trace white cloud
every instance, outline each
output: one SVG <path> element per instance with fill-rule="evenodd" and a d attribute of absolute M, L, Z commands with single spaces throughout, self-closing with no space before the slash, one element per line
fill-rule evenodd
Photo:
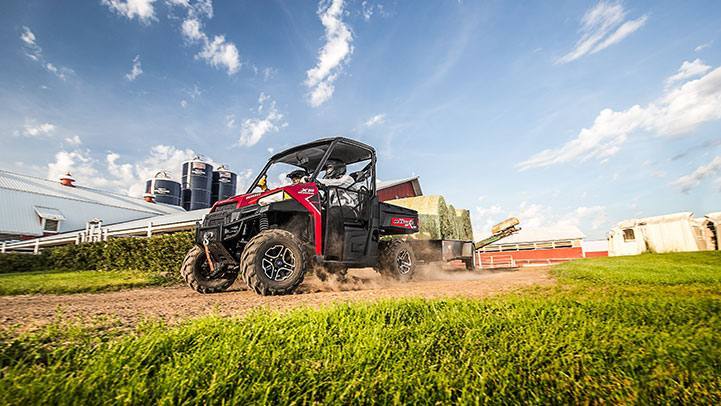
<path fill-rule="evenodd" d="M 257 112 L 261 113 L 266 110 L 266 114 L 262 117 L 249 118 L 242 122 L 240 130 L 240 136 L 238 142 L 239 145 L 249 147 L 255 145 L 267 134 L 273 132 L 277 132 L 288 125 L 284 120 L 284 116 L 277 109 L 274 101 L 270 100 L 269 96 L 262 93 L 259 96 Z"/>
<path fill-rule="evenodd" d="M 42 48 L 37 43 L 37 39 L 34 33 L 27 27 L 23 25 L 23 31 L 20 36 L 20 40 L 22 41 L 26 56 L 40 64 L 45 70 L 55 75 L 62 80 L 66 80 L 68 75 L 74 73 L 73 70 L 62 66 L 59 67 L 51 63 L 46 61 L 43 55 Z"/>
<path fill-rule="evenodd" d="M 677 82 L 685 80 L 702 75 L 709 71 L 711 68 L 710 66 L 705 64 L 702 60 L 698 58 L 691 62 L 685 60 L 682 65 L 677 72 L 677 73 L 667 78 L 666 83 L 667 86 L 670 86 Z"/>
<path fill-rule="evenodd" d="M 226 40 L 224 35 L 216 35 L 211 39 L 203 30 L 203 19 L 211 19 L 213 15 L 212 0 L 198 0 L 194 2 L 187 0 L 166 0 L 166 4 L 171 7 L 179 7 L 185 10 L 186 15 L 181 24 L 180 30 L 183 37 L 188 43 L 201 43 L 202 50 L 195 55 L 195 59 L 203 60 L 211 66 L 221 69 L 225 69 L 229 75 L 235 74 L 241 67 L 239 52 L 235 44 Z M 143 23 L 147 24 L 156 20 L 154 5 L 155 0 L 102 0 L 102 4 L 106 5 L 113 11 L 130 19 L 136 18 Z"/>
<path fill-rule="evenodd" d="M 156 0 L 102 0 L 101 3 L 109 8 L 116 13 L 132 20 L 132 19 L 136 18 L 142 23 L 147 24 L 152 21 L 156 20 L 154 8 L 153 4 Z"/>
<path fill-rule="evenodd" d="M 712 45 L 713 41 L 709 41 L 709 42 L 702 44 L 701 44 L 693 49 L 695 52 L 699 52 L 705 49 L 710 47 Z"/>
<path fill-rule="evenodd" d="M 180 105 L 182 108 L 186 108 L 188 105 L 188 104 L 187 100 L 184 99 L 180 101 Z"/>
<path fill-rule="evenodd" d="M 624 21 L 626 17 L 626 12 L 620 3 L 610 3 L 605 1 L 601 1 L 586 12 L 581 21 L 581 27 L 580 31 L 582 35 L 572 51 L 557 60 L 557 63 L 561 64 L 570 62 L 587 55 L 593 54 L 619 42 L 643 26 L 647 20 L 647 15 L 633 20 Z"/>
<path fill-rule="evenodd" d="M 517 166 L 520 170 L 557 164 L 577 160 L 582 161 L 593 158 L 601 160 L 606 159 L 618 152 L 629 136 L 643 132 L 665 136 L 670 136 L 688 133 L 701 124 L 710 121 L 721 119 L 721 68 L 716 68 L 698 79 L 688 81 L 672 89 L 666 89 L 662 96 L 645 106 L 635 105 L 624 111 L 614 111 L 609 108 L 602 110 L 589 128 L 582 129 L 577 136 L 559 148 L 542 150 Z"/>
<path fill-rule="evenodd" d="M 366 0 L 361 1 L 361 7 L 360 14 L 365 21 L 369 21 L 375 15 L 379 15 L 382 17 L 388 17 L 389 15 L 385 10 L 384 6 L 381 4 L 373 4 Z"/>
<path fill-rule="evenodd" d="M 277 74 L 277 69 L 271 67 L 267 67 L 262 70 L 262 75 L 264 80 L 267 81 L 273 79 Z"/>
<path fill-rule="evenodd" d="M 21 39 L 26 45 L 31 46 L 37 46 L 36 42 L 36 38 L 34 34 L 28 27 L 24 26 L 23 27 L 23 32 L 20 37 Z"/>
<path fill-rule="evenodd" d="M 520 227 L 529 229 L 558 228 L 578 228 L 590 231 L 603 230 L 604 226 L 608 226 L 608 218 L 605 206 L 581 206 L 569 211 L 558 212 L 551 207 L 541 204 L 523 201 L 514 209 L 509 210 L 498 205 L 493 205 L 486 207 L 477 207 L 473 216 L 474 235 L 479 239 L 490 235 L 492 226 L 509 217 L 517 217 L 521 222 Z"/>
<path fill-rule="evenodd" d="M 189 18 L 184 20 L 181 26 L 181 31 L 183 35 L 187 40 L 192 41 L 207 40 L 206 35 L 202 31 L 202 26 L 199 20 L 194 18 Z"/>
<path fill-rule="evenodd" d="M 231 114 L 226 116 L 226 127 L 230 129 L 234 128 L 236 124 L 235 117 L 235 115 Z"/>
<path fill-rule="evenodd" d="M 64 140 L 65 143 L 69 145 L 77 146 L 82 144 L 82 141 L 78 135 L 75 135 L 71 137 L 66 137 Z"/>
<path fill-rule="evenodd" d="M 212 66 L 218 68 L 225 68 L 230 76 L 240 69 L 240 60 L 238 51 L 235 45 L 231 42 L 226 42 L 224 35 L 218 35 L 214 37 L 213 41 L 206 42 L 202 50 L 196 56 L 196 58 L 202 59 Z"/>
<path fill-rule="evenodd" d="M 333 84 L 341 70 L 342 64 L 348 60 L 353 51 L 351 43 L 353 39 L 350 29 L 342 20 L 343 10 L 343 0 L 334 0 L 330 1 L 321 1 L 318 10 L 318 14 L 325 29 L 325 36 L 326 42 L 319 52 L 317 65 L 306 72 L 305 84 L 310 90 L 309 103 L 314 107 L 318 107 L 331 98 L 334 91 Z"/>
<path fill-rule="evenodd" d="M 133 60 L 133 64 L 130 72 L 125 75 L 127 80 L 129 81 L 133 81 L 139 76 L 143 73 L 143 71 L 141 65 L 140 56 L 138 55 L 137 54 Z"/>
<path fill-rule="evenodd" d="M 48 123 L 42 123 L 37 125 L 31 124 L 26 124 L 23 129 L 23 135 L 31 137 L 36 137 L 49 136 L 55 131 L 56 127 L 54 124 Z"/>
<path fill-rule="evenodd" d="M 190 149 L 180 149 L 173 146 L 163 145 L 156 145 L 150 148 L 150 154 L 135 162 L 123 162 L 120 155 L 110 151 L 101 159 L 94 159 L 90 150 L 77 149 L 72 151 L 59 151 L 55 156 L 55 160 L 47 165 L 47 175 L 49 179 L 57 179 L 69 170 L 77 180 L 76 184 L 85 186 L 111 190 L 139 197 L 144 193 L 145 181 L 161 170 L 166 171 L 174 180 L 180 180 L 182 163 L 199 154 Z M 239 175 L 239 182 L 249 177 L 247 170 Z M 209 158 L 207 161 L 217 167 L 218 163 Z"/>
<path fill-rule="evenodd" d="M 700 184 L 702 180 L 708 177 L 718 176 L 717 182 L 721 182 L 721 155 L 718 155 L 707 164 L 700 166 L 691 173 L 681 177 L 671 184 L 679 188 L 684 192 L 687 192 Z"/>
<path fill-rule="evenodd" d="M 371 117 L 365 122 L 365 126 L 368 127 L 372 127 L 374 126 L 383 124 L 385 121 L 385 114 L 378 114 Z"/>
<path fill-rule="evenodd" d="M 213 37 L 212 42 L 203 29 L 202 18 L 212 18 L 213 14 L 212 1 L 199 1 L 192 5 L 185 1 L 175 1 L 170 3 L 185 8 L 188 14 L 181 24 L 181 32 L 185 40 L 191 43 L 201 43 L 202 47 L 201 51 L 195 55 L 195 59 L 200 59 L 205 61 L 210 65 L 216 68 L 225 69 L 229 75 L 235 74 L 241 68 L 240 56 L 235 44 L 226 40 L 224 35 L 217 35 Z"/>

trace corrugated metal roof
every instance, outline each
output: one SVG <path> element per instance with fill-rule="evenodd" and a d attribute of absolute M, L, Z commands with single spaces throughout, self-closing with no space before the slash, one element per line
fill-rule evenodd
<path fill-rule="evenodd" d="M 408 182 L 416 181 L 420 178 L 417 176 L 414 177 L 396 180 L 384 181 L 378 180 L 376 183 L 376 188 L 379 190 L 387 188 Z"/>
<path fill-rule="evenodd" d="M 114 231 L 145 227 L 152 222 L 153 226 L 161 226 L 179 223 L 201 221 L 203 217 L 211 210 L 209 208 L 183 212 L 175 213 L 131 221 L 113 224 L 107 226 L 107 230 Z"/>
<path fill-rule="evenodd" d="M 38 207 L 59 211 L 65 219 L 60 223 L 58 232 L 66 232 L 85 228 L 86 222 L 96 217 L 107 224 L 158 216 L 163 214 L 185 212 L 181 207 L 146 202 L 142 199 L 80 186 L 76 187 L 62 186 L 59 182 L 17 174 L 0 170 L 0 234 L 39 236 L 43 234 L 40 217 L 36 211 Z"/>
<path fill-rule="evenodd" d="M 81 185 L 70 187 L 61 185 L 59 181 L 46 179 L 0 170 L 0 189 L 13 190 L 22 192 L 55 197 L 93 203 L 111 207 L 115 207 L 157 214 L 166 214 L 181 211 L 181 207 L 147 202 L 142 199 L 102 190 L 85 187 Z"/>

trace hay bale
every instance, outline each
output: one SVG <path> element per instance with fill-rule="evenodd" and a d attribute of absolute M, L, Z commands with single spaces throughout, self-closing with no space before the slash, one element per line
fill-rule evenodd
<path fill-rule="evenodd" d="M 423 239 L 442 239 L 444 230 L 448 229 L 448 209 L 444 197 L 437 195 L 431 195 L 427 196 L 421 196 L 387 201 L 387 203 L 416 210 L 419 215 L 420 232 L 409 236 L 410 238 Z"/>
<path fill-rule="evenodd" d="M 456 218 L 457 230 L 458 239 L 463 240 L 468 240 L 473 241 L 473 233 L 470 215 L 470 211 L 466 209 L 456 209 Z"/>
<path fill-rule="evenodd" d="M 455 209 L 452 205 L 448 206 L 443 196 L 437 195 L 428 195 L 387 201 L 387 203 L 415 210 L 419 213 L 420 232 L 409 236 L 410 238 L 421 239 L 472 239 L 472 232 L 469 232 L 470 228 L 470 214 L 468 210 L 462 209 Z"/>

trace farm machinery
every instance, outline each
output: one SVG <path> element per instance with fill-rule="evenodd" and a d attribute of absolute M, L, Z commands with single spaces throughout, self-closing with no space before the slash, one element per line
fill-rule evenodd
<path fill-rule="evenodd" d="M 311 266 L 321 266 L 332 273 L 344 273 L 350 268 L 374 267 L 380 273 L 399 280 L 409 280 L 414 273 L 416 261 L 412 247 L 402 239 L 390 238 L 419 232 L 417 211 L 378 201 L 376 193 L 376 152 L 372 147 L 350 139 L 339 137 L 319 140 L 292 148 L 272 156 L 246 193 L 216 203 L 196 228 L 195 245 L 186 256 L 181 269 L 181 274 L 189 286 L 202 294 L 226 290 L 240 275 L 249 288 L 262 295 L 290 294 L 299 286 Z M 281 183 L 276 187 L 268 187 L 271 180 Z M 288 173 L 297 177 L 290 181 Z"/>
<path fill-rule="evenodd" d="M 376 152 L 371 146 L 343 137 L 316 140 L 273 155 L 245 193 L 214 204 L 210 211 L 196 227 L 194 247 L 187 253 L 181 268 L 181 275 L 189 286 L 200 293 L 220 292 L 229 288 L 239 275 L 250 289 L 261 295 L 277 295 L 293 293 L 303 280 L 307 271 L 320 266 L 328 272 L 343 275 L 351 268 L 372 267 L 385 276 L 406 282 L 412 278 L 418 262 L 463 260 L 469 269 L 475 268 L 474 252 L 479 246 L 470 241 L 445 239 L 425 240 L 406 238 L 419 232 L 419 213 L 411 208 L 379 201 L 376 191 Z M 514 223 L 495 234 L 509 235 L 517 230 Z M 279 184 L 270 188 L 270 182 Z"/>

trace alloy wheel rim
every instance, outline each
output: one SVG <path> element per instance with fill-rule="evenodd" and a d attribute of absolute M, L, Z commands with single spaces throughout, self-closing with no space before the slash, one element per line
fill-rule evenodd
<path fill-rule="evenodd" d="M 412 262 L 409 250 L 401 250 L 398 254 L 396 260 L 400 273 L 404 275 L 410 273 L 412 266 Z"/>
<path fill-rule="evenodd" d="M 294 273 L 296 261 L 295 257 L 291 249 L 281 244 L 277 244 L 265 250 L 261 262 L 261 266 L 266 277 L 273 281 L 279 282 L 284 281 L 291 277 Z"/>

